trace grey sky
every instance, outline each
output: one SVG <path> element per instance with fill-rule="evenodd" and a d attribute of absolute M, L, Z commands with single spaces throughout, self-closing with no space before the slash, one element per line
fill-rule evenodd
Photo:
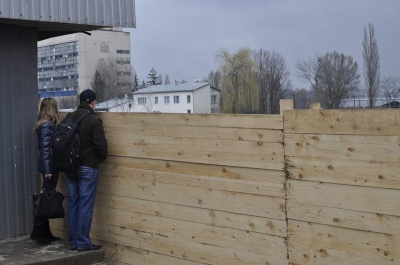
<path fill-rule="evenodd" d="M 186 80 L 191 82 L 198 78 L 206 77 L 211 70 L 218 70 L 218 64 L 214 57 L 221 48 L 228 48 L 231 54 L 244 47 L 252 49 L 264 49 L 278 52 L 285 58 L 294 88 L 305 85 L 295 77 L 294 64 L 298 59 L 334 51 L 340 52 L 353 57 L 358 63 L 361 76 L 363 63 L 361 54 L 362 48 L 363 28 L 369 23 L 374 24 L 376 37 L 378 42 L 381 67 L 381 76 L 392 75 L 400 76 L 400 0 L 394 0 L 199 0 L 136 0 L 137 29 L 131 30 L 132 64 L 138 75 L 139 80 L 147 80 L 147 74 L 153 66 L 159 74 L 164 76 L 168 74 L 171 80 Z"/>

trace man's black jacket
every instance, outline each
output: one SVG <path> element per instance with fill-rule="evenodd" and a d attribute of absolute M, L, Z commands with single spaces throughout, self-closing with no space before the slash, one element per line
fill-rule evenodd
<path fill-rule="evenodd" d="M 78 133 L 80 138 L 81 146 L 81 153 L 82 159 L 81 166 L 85 166 L 93 168 L 98 168 L 100 163 L 107 157 L 107 152 L 108 148 L 103 125 L 102 121 L 100 118 L 87 103 L 81 103 L 78 108 L 73 114 L 74 121 L 86 113 L 91 112 L 92 114 L 86 116 L 80 123 L 78 127 Z"/>

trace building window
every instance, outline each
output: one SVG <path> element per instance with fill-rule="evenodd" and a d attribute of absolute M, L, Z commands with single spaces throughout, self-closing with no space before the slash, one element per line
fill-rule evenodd
<path fill-rule="evenodd" d="M 187 110 L 187 113 L 191 113 L 191 110 Z"/>
<path fill-rule="evenodd" d="M 117 48 L 117 54 L 130 54 L 130 50 L 118 50 Z"/>
<path fill-rule="evenodd" d="M 211 103 L 216 104 L 217 102 L 217 95 L 212 95 L 211 98 Z"/>
<path fill-rule="evenodd" d="M 168 96 L 164 96 L 164 104 L 169 104 L 170 102 L 170 97 Z"/>
<path fill-rule="evenodd" d="M 157 95 L 154 99 L 154 103 L 157 104 L 158 104 L 158 97 Z"/>
<path fill-rule="evenodd" d="M 191 103 L 191 96 L 189 95 L 187 95 L 187 103 Z"/>
<path fill-rule="evenodd" d="M 174 103 L 177 104 L 179 103 L 179 96 L 174 96 Z"/>
<path fill-rule="evenodd" d="M 147 101 L 146 97 L 139 97 L 138 100 L 138 105 L 144 105 L 148 102 Z"/>

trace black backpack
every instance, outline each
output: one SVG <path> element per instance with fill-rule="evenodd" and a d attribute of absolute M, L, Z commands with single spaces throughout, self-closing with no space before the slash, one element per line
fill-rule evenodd
<path fill-rule="evenodd" d="M 66 117 L 62 121 L 56 128 L 53 133 L 52 138 L 52 145 L 53 155 L 52 157 L 53 167 L 55 171 L 64 172 L 76 172 L 80 165 L 81 160 L 80 153 L 80 141 L 79 136 L 77 132 L 79 123 L 88 115 L 92 113 L 89 112 L 84 114 L 75 121 L 73 119 L 72 113 L 68 113 Z"/>

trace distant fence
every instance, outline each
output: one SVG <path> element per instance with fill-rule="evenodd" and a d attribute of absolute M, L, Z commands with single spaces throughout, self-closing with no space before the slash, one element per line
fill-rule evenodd
<path fill-rule="evenodd" d="M 400 246 L 400 180 L 398 176 L 400 155 L 400 113 L 396 110 L 305 110 L 301 111 L 285 111 L 284 115 L 224 115 L 102 113 L 111 155 L 101 167 L 99 187 L 91 236 L 105 248 L 107 260 L 115 264 L 178 264 L 289 264 L 293 265 L 308 264 L 399 264 Z M 51 226 L 66 239 L 66 220 L 54 220 Z"/>

